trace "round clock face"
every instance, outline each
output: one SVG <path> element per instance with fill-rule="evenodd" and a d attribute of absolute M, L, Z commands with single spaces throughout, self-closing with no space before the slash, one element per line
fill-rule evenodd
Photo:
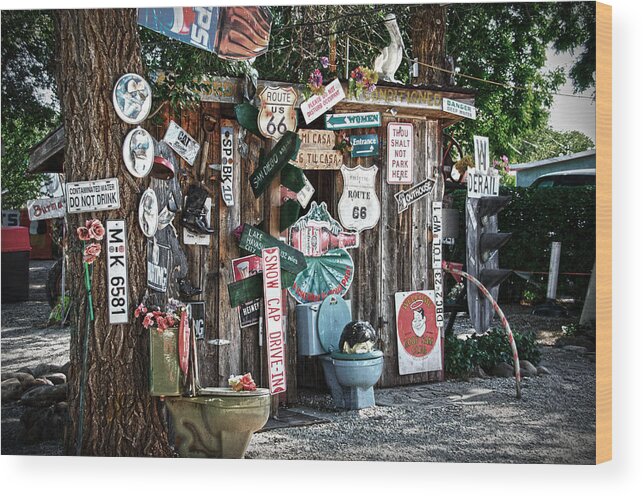
<path fill-rule="evenodd" d="M 135 177 L 142 178 L 148 175 L 152 169 L 154 161 L 154 145 L 152 137 L 145 129 L 138 127 L 129 132 L 125 139 L 123 146 L 123 160 L 129 172 Z"/>
<path fill-rule="evenodd" d="M 113 92 L 113 102 L 117 115 L 125 122 L 129 124 L 138 124 L 146 119 L 150 111 L 152 99 L 152 94 L 151 89 L 146 80 L 137 74 L 129 73 L 120 77 L 115 86 Z"/>

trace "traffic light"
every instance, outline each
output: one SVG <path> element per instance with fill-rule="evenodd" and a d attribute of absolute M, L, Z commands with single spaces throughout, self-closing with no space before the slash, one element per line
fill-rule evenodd
<path fill-rule="evenodd" d="M 467 230 L 466 259 L 467 272 L 479 280 L 490 292 L 495 300 L 498 296 L 499 286 L 513 271 L 499 268 L 498 251 L 511 239 L 511 233 L 498 233 L 498 213 L 507 205 L 511 198 L 507 196 L 486 196 L 479 198 L 467 198 L 466 228 Z M 467 281 L 467 298 L 470 318 L 477 333 L 483 333 L 490 327 L 494 312 L 492 305 L 477 288 L 473 283 Z"/>

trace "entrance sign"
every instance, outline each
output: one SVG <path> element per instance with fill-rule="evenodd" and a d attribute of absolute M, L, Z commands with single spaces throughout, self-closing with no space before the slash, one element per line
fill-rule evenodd
<path fill-rule="evenodd" d="M 295 105 L 298 99 L 298 92 L 291 86 L 286 87 L 270 86 L 266 86 L 261 91 L 258 96 L 261 103 L 259 110 L 257 122 L 260 133 L 265 137 L 278 141 L 284 135 L 286 131 L 296 131 L 297 127 L 297 114 L 295 109 Z"/>
<path fill-rule="evenodd" d="M 244 224 L 239 246 L 242 249 L 259 256 L 264 248 L 278 247 L 281 260 L 281 267 L 285 270 L 294 274 L 301 272 L 307 264 L 303 254 L 299 251 L 287 245 L 281 241 L 258 229 L 253 227 L 248 224 Z"/>
<path fill-rule="evenodd" d="M 436 182 L 433 178 L 427 178 L 427 179 L 413 186 L 412 188 L 398 192 L 394 196 L 398 203 L 398 213 L 401 213 L 407 209 L 412 204 L 429 195 L 432 191 Z"/>
<path fill-rule="evenodd" d="M 265 307 L 266 347 L 268 358 L 269 383 L 270 395 L 286 392 L 286 375 L 283 312 L 282 290 L 280 272 L 280 250 L 276 247 L 262 249 L 264 303 Z"/>
<path fill-rule="evenodd" d="M 325 125 L 326 129 L 333 130 L 379 127 L 381 126 L 381 114 L 378 112 L 366 112 L 362 113 L 326 114 Z"/>
<path fill-rule="evenodd" d="M 190 318 L 191 330 L 192 328 L 196 339 L 205 339 L 205 302 L 190 302 L 188 305 L 188 310 Z"/>
<path fill-rule="evenodd" d="M 147 248 L 147 286 L 155 291 L 164 293 L 167 291 L 169 267 L 170 265 L 170 250 L 169 246 L 158 244 L 154 239 L 148 239 Z"/>
<path fill-rule="evenodd" d="M 380 217 L 380 202 L 376 195 L 375 182 L 378 169 L 375 165 L 367 168 L 359 166 L 352 169 L 342 165 L 341 170 L 343 177 L 344 187 L 342 195 L 338 203 L 339 220 L 345 228 L 359 232 L 376 226 Z"/>
<path fill-rule="evenodd" d="M 234 166 L 234 131 L 232 127 L 221 127 L 221 191 L 224 202 L 228 207 L 234 206 L 234 193 L 233 188 Z"/>
<path fill-rule="evenodd" d="M 27 205 L 29 220 L 33 221 L 56 218 L 60 218 L 64 217 L 65 211 L 65 197 L 56 197 L 54 198 L 47 198 L 27 201 Z"/>
<path fill-rule="evenodd" d="M 200 148 L 199 143 L 177 124 L 173 121 L 170 121 L 168 128 L 163 139 L 165 142 L 191 166 L 192 166 Z"/>
<path fill-rule="evenodd" d="M 413 141 L 414 129 L 412 123 L 390 122 L 387 126 L 387 184 L 413 184 L 413 163 L 414 145 Z"/>
<path fill-rule="evenodd" d="M 444 324 L 443 284 L 442 261 L 442 202 L 432 202 L 432 250 L 431 254 L 434 279 L 434 298 L 436 309 L 436 323 L 438 328 L 443 328 Z"/>
<path fill-rule="evenodd" d="M 395 296 L 399 373 L 403 375 L 421 372 L 438 371 L 442 369 L 442 359 L 440 333 L 436 325 L 434 297 L 432 291 L 413 291 L 411 292 L 398 292 Z"/>
<path fill-rule="evenodd" d="M 109 324 L 124 324 L 128 323 L 129 306 L 128 297 L 127 247 L 126 226 L 124 220 L 106 220 L 105 227 L 106 227 L 107 255 L 106 259 L 107 265 L 107 280 L 108 308 Z"/>
<path fill-rule="evenodd" d="M 476 136 L 474 134 L 474 153 L 475 167 L 476 171 L 485 174 L 489 173 L 489 141 L 488 137 Z"/>
<path fill-rule="evenodd" d="M 369 134 L 365 135 L 350 135 L 351 153 L 351 157 L 362 157 L 377 156 L 379 153 L 379 139 L 377 134 Z"/>
<path fill-rule="evenodd" d="M 330 150 L 306 149 L 303 148 L 299 150 L 295 163 L 299 168 L 306 170 L 337 170 L 342 166 L 343 158 L 341 151 L 329 149 Z"/>
<path fill-rule="evenodd" d="M 301 104 L 301 110 L 305 120 L 306 124 L 308 124 L 316 119 L 329 110 L 346 97 L 339 79 L 335 79 L 325 87 L 325 92 L 321 95 L 314 95 L 310 98 Z"/>
<path fill-rule="evenodd" d="M 248 256 L 232 260 L 233 278 L 234 281 L 240 281 L 254 275 L 262 272 L 262 258 L 255 255 Z M 255 299 L 239 305 L 239 313 L 240 327 L 243 328 L 259 323 L 261 299 Z"/>
<path fill-rule="evenodd" d="M 67 213 L 90 212 L 112 210 L 120 208 L 119 182 L 115 177 L 110 179 L 69 183 L 66 186 L 66 197 Z"/>
<path fill-rule="evenodd" d="M 256 198 L 260 196 L 279 171 L 297 154 L 300 144 L 300 140 L 296 133 L 287 130 L 284 135 L 266 157 L 259 160 L 259 165 L 250 177 L 250 181 L 253 192 Z"/>
<path fill-rule="evenodd" d="M 442 110 L 449 113 L 471 119 L 476 120 L 476 109 L 474 106 L 455 100 L 447 98 L 442 98 Z"/>

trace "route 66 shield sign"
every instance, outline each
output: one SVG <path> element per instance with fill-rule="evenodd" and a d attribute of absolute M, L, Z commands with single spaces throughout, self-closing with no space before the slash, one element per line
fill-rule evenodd
<path fill-rule="evenodd" d="M 380 217 L 380 202 L 376 195 L 375 182 L 378 169 L 376 165 L 366 168 L 359 166 L 351 169 L 342 164 L 341 170 L 343 176 L 344 188 L 338 204 L 339 218 L 343 226 L 347 229 L 359 232 L 376 226 Z"/>
<path fill-rule="evenodd" d="M 297 127 L 297 114 L 295 109 L 295 105 L 298 98 L 298 92 L 292 87 L 283 87 L 265 86 L 258 96 L 261 103 L 257 120 L 260 133 L 265 137 L 278 141 L 288 131 L 296 131 Z"/>

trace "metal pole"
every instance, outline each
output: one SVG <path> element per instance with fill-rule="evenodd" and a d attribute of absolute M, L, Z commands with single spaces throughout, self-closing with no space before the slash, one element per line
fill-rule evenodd
<path fill-rule="evenodd" d="M 61 298 L 60 296 L 61 303 L 61 327 L 64 327 L 65 322 L 66 318 L 65 307 L 66 271 L 66 249 L 65 251 L 66 243 L 66 227 L 67 221 L 66 217 L 63 217 L 62 234 L 62 238 L 61 243 L 62 247 L 61 272 Z"/>
<path fill-rule="evenodd" d="M 561 248 L 561 242 L 552 242 L 551 246 L 551 250 L 549 274 L 547 292 L 547 300 L 555 300 L 558 280 L 559 267 Z"/>
<path fill-rule="evenodd" d="M 345 63 L 345 79 L 348 80 L 349 78 L 349 70 L 350 42 L 350 38 L 347 34 L 346 38 L 346 42 Z"/>

